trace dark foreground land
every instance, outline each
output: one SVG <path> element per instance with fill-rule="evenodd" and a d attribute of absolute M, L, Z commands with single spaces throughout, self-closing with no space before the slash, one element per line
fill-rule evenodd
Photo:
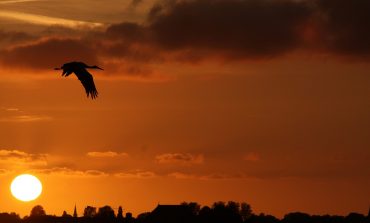
<path fill-rule="evenodd" d="M 82 216 L 77 216 L 76 207 L 72 216 L 64 211 L 62 216 L 47 215 L 43 207 L 39 205 L 35 206 L 31 211 L 30 215 L 23 218 L 14 213 L 0 213 L 0 223 L 370 223 L 370 209 L 367 216 L 356 213 L 350 213 L 346 216 L 320 215 L 310 215 L 305 213 L 297 212 L 286 214 L 281 220 L 271 215 L 259 214 L 254 214 L 250 206 L 246 203 L 239 203 L 230 201 L 226 203 L 222 202 L 216 202 L 211 207 L 205 206 L 202 207 L 195 202 L 187 203 L 183 203 L 179 205 L 158 205 L 153 211 L 140 214 L 135 218 L 128 212 L 124 214 L 122 207 L 118 208 L 117 215 L 112 207 L 106 206 L 99 208 L 88 206 L 85 208 Z"/>

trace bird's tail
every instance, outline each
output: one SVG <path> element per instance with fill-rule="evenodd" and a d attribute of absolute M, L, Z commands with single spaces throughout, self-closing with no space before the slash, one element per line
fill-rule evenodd
<path fill-rule="evenodd" d="M 95 89 L 91 91 L 86 90 L 87 97 L 91 97 L 91 99 L 96 99 L 98 96 L 98 91 Z"/>

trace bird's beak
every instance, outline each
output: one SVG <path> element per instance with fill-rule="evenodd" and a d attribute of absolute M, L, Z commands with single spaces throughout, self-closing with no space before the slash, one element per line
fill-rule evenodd
<path fill-rule="evenodd" d="M 97 69 L 103 70 L 105 70 L 99 67 L 97 67 Z"/>
<path fill-rule="evenodd" d="M 54 70 L 61 70 L 61 68 L 54 68 Z"/>

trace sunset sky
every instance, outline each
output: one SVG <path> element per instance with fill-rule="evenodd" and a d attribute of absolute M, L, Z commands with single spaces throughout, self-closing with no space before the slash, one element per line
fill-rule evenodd
<path fill-rule="evenodd" d="M 0 212 L 15 212 L 27 216 L 34 205 L 41 204 L 48 214 L 62 215 L 63 209 L 72 214 L 75 203 L 81 216 L 84 206 L 122 205 L 124 210 L 137 214 L 154 209 L 157 204 L 175 204 L 185 201 L 196 201 L 203 205 L 210 205 L 216 201 L 247 201 L 255 213 L 263 212 L 280 217 L 289 212 L 300 211 L 316 214 L 336 214 L 345 215 L 351 212 L 367 213 L 370 203 L 370 0 L 92 0 L 0 0 Z M 81 84 L 74 74 L 67 78 L 61 77 L 61 72 L 52 69 L 70 61 L 79 61 L 103 67 L 104 71 L 92 70 L 99 93 L 97 100 L 87 99 Z M 32 173 L 43 182 L 43 193 L 37 200 L 27 203 L 14 199 L 9 190 L 12 179 L 20 173 Z"/>

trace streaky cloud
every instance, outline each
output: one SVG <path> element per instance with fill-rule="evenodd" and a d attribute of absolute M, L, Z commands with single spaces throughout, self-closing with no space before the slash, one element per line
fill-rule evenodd
<path fill-rule="evenodd" d="M 5 1 L 0 1 L 0 4 L 12 4 L 16 3 L 31 2 L 36 2 L 41 0 L 3 0 Z"/>
<path fill-rule="evenodd" d="M 115 177 L 120 178 L 137 179 L 150 179 L 158 176 L 157 174 L 151 171 L 134 170 L 136 171 L 119 172 L 114 174 Z"/>
<path fill-rule="evenodd" d="M 27 122 L 35 122 L 46 121 L 50 121 L 53 119 L 49 116 L 33 115 L 16 115 L 18 116 L 13 116 L 2 118 L 0 118 L 0 122 L 14 122 L 18 123 Z"/>
<path fill-rule="evenodd" d="M 102 171 L 98 170 L 81 170 L 73 169 L 65 167 L 54 167 L 52 168 L 33 169 L 31 172 L 36 172 L 34 173 L 49 175 L 65 177 L 82 178 L 89 178 L 104 177 L 108 176 L 108 174 Z"/>
<path fill-rule="evenodd" d="M 112 151 L 92 151 L 85 154 L 89 157 L 98 158 L 106 158 L 121 157 L 125 157 L 129 155 L 126 153 L 119 153 Z"/>
<path fill-rule="evenodd" d="M 91 28 L 89 29 L 99 28 L 104 26 L 104 24 L 95 22 L 90 22 L 74 20 L 47 16 L 28 13 L 14 11 L 6 10 L 0 10 L 0 17 L 21 21 L 27 23 L 35 24 L 38 25 L 51 26 L 55 25 L 62 26 L 70 28 Z"/>

